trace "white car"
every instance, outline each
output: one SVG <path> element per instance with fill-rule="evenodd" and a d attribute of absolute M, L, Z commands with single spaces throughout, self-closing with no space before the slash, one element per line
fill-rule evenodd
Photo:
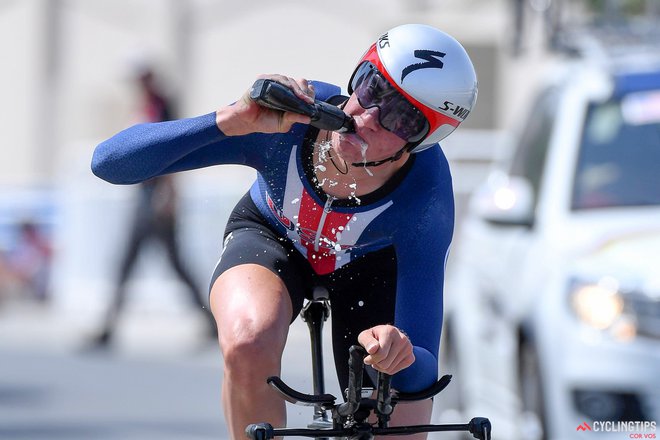
<path fill-rule="evenodd" d="M 473 196 L 450 259 L 446 301 L 443 372 L 455 372 L 462 408 L 468 414 L 480 414 L 492 419 L 494 439 L 546 438 L 551 439 L 585 439 L 589 430 L 599 431 L 599 438 L 655 438 L 656 422 L 660 422 L 660 67 L 629 62 L 595 68 L 588 63 L 576 63 L 543 89 L 525 120 L 508 162 L 494 171 Z"/>

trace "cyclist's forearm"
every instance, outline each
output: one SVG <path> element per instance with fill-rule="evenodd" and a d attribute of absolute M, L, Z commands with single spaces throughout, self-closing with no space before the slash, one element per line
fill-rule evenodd
<path fill-rule="evenodd" d="M 392 386 L 396 389 L 403 392 L 414 392 L 422 390 L 430 386 L 437 380 L 438 364 L 438 358 L 425 348 L 418 346 L 413 346 L 413 351 L 415 358 L 414 363 L 409 367 L 396 374 L 393 378 Z"/>
<path fill-rule="evenodd" d="M 197 155 L 195 163 L 185 163 L 188 156 L 225 138 L 215 123 L 215 113 L 192 118 L 166 122 L 136 125 L 120 132 L 97 146 L 92 159 L 92 171 L 99 177 L 114 184 L 133 184 L 160 175 L 165 170 L 179 164 L 179 168 L 198 168 L 213 164 L 208 155 L 204 158 Z"/>

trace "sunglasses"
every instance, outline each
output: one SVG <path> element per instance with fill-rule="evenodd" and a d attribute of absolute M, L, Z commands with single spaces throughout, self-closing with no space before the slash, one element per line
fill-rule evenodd
<path fill-rule="evenodd" d="M 414 106 L 397 90 L 389 82 L 372 63 L 367 61 L 361 64 L 356 70 L 350 82 L 351 88 L 355 94 L 360 105 L 366 109 L 378 106 L 379 112 L 379 121 L 382 127 L 409 142 L 416 142 L 424 138 L 428 132 L 430 127 L 428 121 L 421 111 Z"/>

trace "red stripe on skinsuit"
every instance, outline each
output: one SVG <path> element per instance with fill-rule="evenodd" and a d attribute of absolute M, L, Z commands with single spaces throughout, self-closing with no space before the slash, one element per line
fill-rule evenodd
<path fill-rule="evenodd" d="M 334 271 L 336 266 L 336 254 L 333 245 L 337 240 L 337 232 L 341 232 L 340 227 L 346 228 L 352 217 L 351 215 L 332 211 L 326 214 L 325 220 L 321 234 L 321 238 L 326 237 L 332 243 L 320 243 L 318 251 L 314 249 L 314 239 L 323 215 L 323 206 L 317 204 L 309 194 L 305 191 L 302 196 L 300 213 L 299 218 L 301 218 L 300 225 L 304 230 L 308 232 L 307 236 L 310 240 L 303 240 L 302 243 L 307 249 L 307 258 L 316 273 L 321 275 L 330 273 Z M 309 236 L 313 230 L 313 237 Z"/>

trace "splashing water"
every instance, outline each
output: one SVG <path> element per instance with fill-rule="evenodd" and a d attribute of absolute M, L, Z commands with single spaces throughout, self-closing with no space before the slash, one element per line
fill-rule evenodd
<path fill-rule="evenodd" d="M 329 151 L 330 151 L 332 145 L 330 140 L 324 140 L 318 143 L 319 148 L 318 153 L 318 162 L 314 166 L 315 170 L 325 172 L 328 168 L 323 164 L 331 160 Z M 323 178 L 321 182 L 316 181 L 318 187 L 324 187 L 327 183 L 330 187 L 334 187 L 339 183 L 336 181 L 331 179 Z"/>
<path fill-rule="evenodd" d="M 329 151 L 331 148 L 332 144 L 330 140 L 325 140 L 318 143 L 319 147 L 319 164 L 323 164 L 329 160 Z"/>
<path fill-rule="evenodd" d="M 317 143 L 318 147 L 318 161 L 314 165 L 314 169 L 323 172 L 327 170 L 325 163 L 332 160 L 331 153 L 332 144 L 331 140 L 323 140 Z M 314 180 L 317 187 L 321 188 L 326 186 L 330 188 L 337 186 L 340 182 L 333 179 L 323 178 L 319 183 L 318 178 Z M 357 204 L 361 204 L 361 199 L 356 196 L 357 188 L 357 184 L 355 183 L 348 185 L 350 189 L 349 199 L 355 200 Z M 361 139 L 360 139 L 361 152 L 364 165 L 367 161 L 366 154 L 369 145 Z M 364 169 L 371 177 L 373 174 L 365 165 Z M 344 139 L 344 135 L 340 135 L 340 139 Z"/>
<path fill-rule="evenodd" d="M 355 200 L 357 204 L 361 204 L 361 199 L 356 196 L 357 186 L 357 185 L 355 182 L 351 184 L 350 183 L 349 188 L 352 190 L 349 197 L 350 198 Z"/>
<path fill-rule="evenodd" d="M 361 152 L 363 160 L 363 167 L 364 169 L 370 177 L 373 177 L 373 173 L 371 171 L 366 165 L 367 161 L 366 154 L 368 148 L 368 144 L 362 140 L 360 144 L 361 148 Z"/>

